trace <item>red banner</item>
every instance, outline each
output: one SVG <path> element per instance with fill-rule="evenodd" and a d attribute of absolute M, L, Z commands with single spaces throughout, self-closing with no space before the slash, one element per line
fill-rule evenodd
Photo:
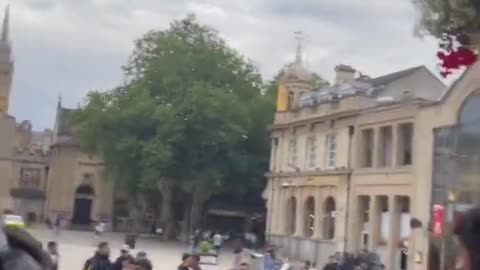
<path fill-rule="evenodd" d="M 443 205 L 435 204 L 433 207 L 433 217 L 432 228 L 433 236 L 436 238 L 440 237 L 443 233 L 444 227 L 444 223 L 445 209 Z"/>

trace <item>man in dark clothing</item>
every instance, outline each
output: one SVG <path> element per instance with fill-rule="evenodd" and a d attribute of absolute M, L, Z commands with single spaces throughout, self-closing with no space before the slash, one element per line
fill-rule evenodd
<path fill-rule="evenodd" d="M 112 267 L 113 270 L 122 270 L 123 266 L 123 262 L 129 259 L 130 256 L 129 251 L 129 247 L 128 245 L 124 245 L 121 250 L 120 252 L 120 256 L 117 258 Z"/>
<path fill-rule="evenodd" d="M 112 270 L 112 263 L 111 263 L 109 258 L 110 252 L 110 250 L 109 246 L 107 242 L 101 242 L 98 246 L 98 248 L 94 256 L 86 261 L 83 270 Z"/>
<path fill-rule="evenodd" d="M 333 256 L 329 256 L 329 262 L 324 266 L 323 270 L 337 270 L 338 265 L 335 260 L 335 257 Z"/>
<path fill-rule="evenodd" d="M 187 253 L 184 253 L 182 256 L 182 263 L 178 266 L 177 270 L 189 270 L 189 266 L 191 265 L 191 254 Z"/>

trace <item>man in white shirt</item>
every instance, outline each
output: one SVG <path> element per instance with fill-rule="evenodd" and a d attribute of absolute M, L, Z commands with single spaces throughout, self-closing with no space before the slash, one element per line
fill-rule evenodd
<path fill-rule="evenodd" d="M 213 242 L 214 248 L 216 251 L 218 255 L 221 247 L 223 243 L 223 237 L 220 233 L 216 232 L 213 237 Z"/>

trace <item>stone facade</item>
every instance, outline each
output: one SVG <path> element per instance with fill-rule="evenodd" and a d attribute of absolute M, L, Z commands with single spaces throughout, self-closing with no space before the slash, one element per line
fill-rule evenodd
<path fill-rule="evenodd" d="M 310 78 L 298 57 L 296 62 L 286 68 L 278 90 L 277 110 L 271 130 L 272 146 L 270 169 L 267 174 L 268 182 L 264 195 L 267 200 L 267 235 L 270 242 L 280 248 L 281 253 L 294 259 L 315 261 L 322 266 L 330 255 L 338 251 L 358 252 L 364 249 L 378 253 L 387 269 L 427 269 L 429 234 L 427 229 L 431 216 L 431 207 L 433 150 L 433 130 L 439 127 L 457 124 L 457 118 L 465 100 L 474 95 L 480 95 L 480 62 L 471 67 L 449 90 L 431 73 L 424 67 L 417 67 L 375 78 L 363 76 L 356 77 L 354 68 L 342 65 L 336 66 L 337 77 L 333 86 L 323 89 L 312 89 Z M 420 220 L 424 227 L 412 230 L 409 222 L 413 218 Z"/>
<path fill-rule="evenodd" d="M 43 131 L 34 131 L 29 121 L 17 123 L 14 117 L 8 114 L 8 108 L 13 70 L 13 62 L 11 56 L 10 42 L 8 38 L 8 23 L 9 15 L 7 7 L 4 19 L 0 44 L 0 111 L 0 211 L 9 211 L 19 214 L 32 221 L 42 221 L 47 218 L 54 219 L 59 216 L 69 220 L 74 224 L 89 225 L 91 221 L 101 218 L 112 218 L 113 190 L 112 182 L 105 180 L 103 161 L 98 157 L 81 152 L 71 125 L 73 110 L 64 108 L 58 103 L 54 130 L 47 129 Z"/>

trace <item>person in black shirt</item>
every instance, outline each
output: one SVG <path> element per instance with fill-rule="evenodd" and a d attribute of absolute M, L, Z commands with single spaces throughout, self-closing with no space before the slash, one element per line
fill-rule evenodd
<path fill-rule="evenodd" d="M 329 256 L 329 262 L 324 266 L 323 270 L 337 270 L 338 264 L 335 260 L 335 257 L 333 256 Z"/>
<path fill-rule="evenodd" d="M 178 266 L 177 270 L 189 270 L 189 266 L 191 265 L 191 254 L 185 253 L 182 256 L 182 263 Z"/>

